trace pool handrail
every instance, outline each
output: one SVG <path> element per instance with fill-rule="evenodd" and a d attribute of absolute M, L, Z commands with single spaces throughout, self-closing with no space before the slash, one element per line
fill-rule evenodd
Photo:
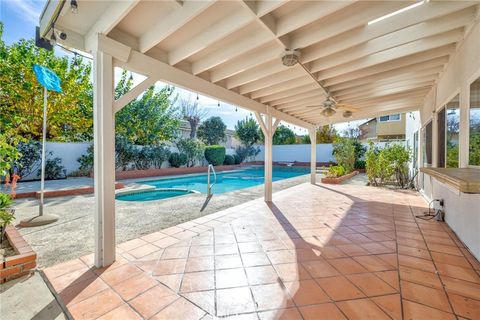
<path fill-rule="evenodd" d="M 212 194 L 212 188 L 216 183 L 217 178 L 215 170 L 212 164 L 210 164 L 208 165 L 207 174 L 207 197 L 211 196 Z M 211 171 L 213 171 L 214 177 L 214 181 L 212 185 L 210 182 L 211 178 L 210 177 Z"/>

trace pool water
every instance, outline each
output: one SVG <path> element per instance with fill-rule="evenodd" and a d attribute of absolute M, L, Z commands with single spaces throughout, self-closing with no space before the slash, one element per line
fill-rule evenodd
<path fill-rule="evenodd" d="M 249 167 L 245 169 L 226 172 L 218 172 L 216 183 L 212 188 L 213 194 L 223 193 L 260 185 L 264 183 L 264 167 Z M 139 183 L 155 186 L 157 188 L 181 189 L 192 190 L 207 194 L 207 174 L 201 175 L 189 176 L 157 180 L 143 181 Z M 274 167 L 272 171 L 272 181 L 277 181 L 302 175 L 309 174 L 309 168 L 278 167 Z M 211 178 L 212 184 L 214 179 L 212 173 Z"/>
<path fill-rule="evenodd" d="M 195 191 L 203 194 L 207 194 L 207 174 L 201 174 L 154 180 L 139 181 L 138 183 L 154 186 L 157 190 L 127 195 L 121 195 L 117 196 L 117 200 L 134 201 L 146 201 L 163 199 L 183 195 L 189 191 Z M 256 166 L 234 171 L 218 172 L 216 183 L 212 189 L 213 194 L 218 194 L 260 185 L 264 184 L 264 170 L 263 166 Z M 279 167 L 274 167 L 272 171 L 272 181 L 277 181 L 307 174 L 310 172 L 309 168 Z M 183 189 L 178 191 L 164 190 L 165 189 Z M 211 181 L 213 184 L 214 177 L 212 172 Z"/>
<path fill-rule="evenodd" d="M 154 190 L 152 191 L 138 192 L 129 194 L 125 194 L 116 196 L 116 200 L 131 201 L 146 201 L 166 199 L 168 198 L 175 197 L 187 194 L 194 193 L 187 190 Z"/>

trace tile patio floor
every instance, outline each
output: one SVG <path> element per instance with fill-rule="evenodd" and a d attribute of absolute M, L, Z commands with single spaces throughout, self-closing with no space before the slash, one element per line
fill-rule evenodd
<path fill-rule="evenodd" d="M 44 272 L 74 319 L 213 319 L 217 317 L 243 319 L 480 319 L 480 264 L 468 252 L 445 223 L 426 221 L 413 217 L 426 211 L 426 203 L 417 193 L 403 191 L 393 191 L 355 185 L 333 186 L 302 184 L 274 194 L 274 202 L 269 206 L 259 199 L 118 245 L 118 259 L 111 267 L 98 270 L 93 267 L 91 255 L 47 268 Z"/>

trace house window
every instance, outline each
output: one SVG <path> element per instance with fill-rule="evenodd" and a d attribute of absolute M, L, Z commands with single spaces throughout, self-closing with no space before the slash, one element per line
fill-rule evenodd
<path fill-rule="evenodd" d="M 460 122 L 459 99 L 459 94 L 446 105 L 446 137 L 445 135 L 446 162 L 445 164 L 447 168 L 458 168 L 459 162 L 459 134 Z"/>
<path fill-rule="evenodd" d="M 432 164 L 432 121 L 430 121 L 423 129 L 422 135 L 423 155 L 422 160 L 424 167 L 430 167 Z"/>
<path fill-rule="evenodd" d="M 446 112 L 444 107 L 442 110 L 438 112 L 437 117 L 437 122 L 438 144 L 437 155 L 438 157 L 437 162 L 437 166 L 440 167 L 445 167 L 445 153 L 446 147 L 445 149 L 446 132 L 445 128 L 446 124 Z"/>
<path fill-rule="evenodd" d="M 479 78 L 473 82 L 470 87 L 470 98 L 469 121 L 469 165 L 480 166 L 480 78 Z"/>
<path fill-rule="evenodd" d="M 382 116 L 379 118 L 379 122 L 397 121 L 400 121 L 401 117 L 400 114 L 394 114 L 392 115 Z"/>

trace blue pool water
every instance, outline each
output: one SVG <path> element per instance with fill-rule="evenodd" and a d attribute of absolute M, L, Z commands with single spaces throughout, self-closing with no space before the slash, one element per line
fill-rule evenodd
<path fill-rule="evenodd" d="M 115 198 L 118 200 L 129 201 L 145 201 L 158 200 L 170 198 L 192 193 L 186 190 L 155 190 L 151 191 L 141 192 L 119 195 Z"/>
<path fill-rule="evenodd" d="M 264 169 L 262 165 L 256 167 L 249 167 L 244 169 L 226 172 L 218 172 L 216 182 L 212 190 L 214 194 L 224 193 L 264 184 Z M 179 189 L 195 191 L 205 194 L 207 193 L 207 174 L 202 174 L 155 180 L 142 181 L 138 183 L 154 186 L 158 189 Z M 272 180 L 276 181 L 308 174 L 310 170 L 306 168 L 280 167 L 273 167 Z M 116 197 L 120 200 L 133 201 L 142 201 L 162 199 L 167 198 L 166 194 L 157 193 L 156 195 L 154 190 L 149 192 L 139 193 L 127 197 L 126 195 Z M 211 177 L 213 183 L 213 173 Z"/>

